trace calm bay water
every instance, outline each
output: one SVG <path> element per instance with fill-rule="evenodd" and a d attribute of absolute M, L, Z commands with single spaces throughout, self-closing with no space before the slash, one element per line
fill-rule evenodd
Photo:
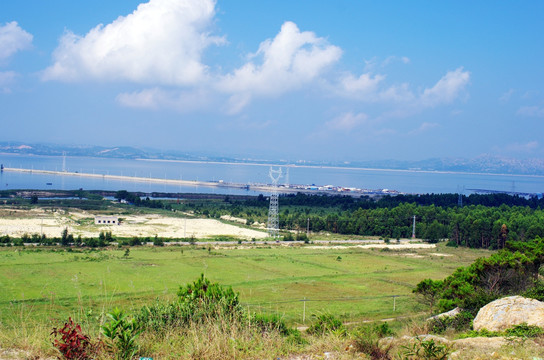
<path fill-rule="evenodd" d="M 462 173 L 448 173 L 320 167 L 304 167 L 294 166 L 289 168 L 289 183 L 309 185 L 329 185 L 370 189 L 392 189 L 408 193 L 455 193 L 462 189 L 484 189 L 533 193 L 542 193 L 544 189 L 544 176 L 495 175 Z M 68 171 L 73 172 L 172 179 L 233 182 L 244 183 L 270 183 L 269 173 L 269 165 L 161 161 L 66 157 L 64 168 Z M 253 192 L 239 189 L 219 188 L 191 187 L 144 182 L 112 180 L 69 176 L 36 174 L 12 172 L 3 172 L 0 176 L 0 189 L 54 189 L 69 190 L 82 188 L 89 190 L 121 190 L 151 192 L 178 192 L 236 194 L 256 194 Z M 7 167 L 59 171 L 63 170 L 63 157 L 25 156 L 6 154 L 0 154 L 0 163 Z M 280 182 L 285 181 L 285 176 Z M 467 194 L 471 191 L 465 190 Z"/>

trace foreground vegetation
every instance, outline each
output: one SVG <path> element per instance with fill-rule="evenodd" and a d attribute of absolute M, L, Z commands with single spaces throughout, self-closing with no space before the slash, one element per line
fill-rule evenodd
<path fill-rule="evenodd" d="M 342 238 L 337 234 L 362 233 L 382 237 L 387 242 L 395 231 L 408 231 L 399 219 L 417 214 L 420 223 L 418 231 L 441 233 L 426 240 L 438 243 L 436 248 L 395 250 L 396 241 L 391 241 L 391 249 L 365 249 L 354 246 L 312 246 L 284 241 L 279 244 L 241 244 L 235 239 L 216 245 L 197 246 L 189 238 L 184 246 L 165 246 L 163 239 L 151 239 L 153 246 L 132 246 L 131 239 L 115 239 L 108 233 L 97 234 L 98 249 L 89 245 L 88 239 L 75 239 L 65 230 L 58 239 L 44 239 L 32 236 L 21 239 L 2 238 L 5 244 L 0 253 L 0 349 L 15 348 L 29 352 L 18 357 L 57 356 L 65 358 L 126 359 L 133 357 L 215 359 L 250 358 L 294 358 L 302 356 L 345 358 L 390 358 L 427 359 L 446 358 L 457 349 L 434 338 L 418 338 L 413 335 L 433 333 L 450 337 L 504 336 L 512 341 L 495 355 L 525 357 L 540 355 L 544 341 L 541 329 L 521 325 L 500 334 L 471 332 L 471 322 L 479 307 L 498 297 L 517 294 L 544 300 L 544 286 L 540 279 L 544 256 L 544 242 L 539 237 L 543 220 L 540 205 L 503 204 L 497 207 L 481 204 L 462 207 L 434 204 L 396 203 L 390 198 L 379 200 L 296 196 L 284 198 L 280 220 L 284 229 L 304 230 L 308 223 L 323 224 L 329 232 L 313 232 L 307 240 L 303 231 L 292 237 L 309 242 L 318 238 Z M 126 214 L 143 211 L 217 218 L 226 214 L 246 219 L 246 227 L 266 215 L 265 197 L 214 199 L 170 200 L 142 200 L 137 206 L 98 199 L 90 200 L 98 213 Z M 11 198 L 9 207 L 55 206 L 85 208 L 86 200 L 52 200 Z M 425 322 L 429 314 L 459 306 L 465 311 L 453 320 Z M 464 352 L 461 358 L 485 358 L 486 352 Z M 356 230 L 351 224 L 373 224 L 375 230 Z M 448 197 L 428 196 L 417 201 L 446 201 Z M 397 339 L 409 334 L 409 340 L 396 341 L 384 340 L 392 335 Z M 472 248 L 505 248 L 498 252 Z M 23 246 L 34 239 L 41 246 Z M 509 197 L 503 201 L 518 202 L 519 198 Z M 395 319 L 386 323 L 374 321 Z M 119 199 L 129 196 L 121 192 Z"/>

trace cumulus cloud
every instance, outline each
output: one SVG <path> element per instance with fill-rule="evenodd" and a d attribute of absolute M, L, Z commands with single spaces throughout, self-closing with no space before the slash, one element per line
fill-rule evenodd
<path fill-rule="evenodd" d="M 195 84 L 206 75 L 207 68 L 201 61 L 202 51 L 212 44 L 221 44 L 225 39 L 209 35 L 208 30 L 215 14 L 215 2 L 211 0 L 151 0 L 147 3 L 140 4 L 131 15 L 121 16 L 111 23 L 105 26 L 101 24 L 92 29 L 84 36 L 79 36 L 71 32 L 66 32 L 61 39 L 59 45 L 53 54 L 54 64 L 43 72 L 43 80 L 52 80 L 75 81 L 85 79 L 110 80 L 121 80 L 142 83 L 177 85 Z"/>
<path fill-rule="evenodd" d="M 461 67 L 453 71 L 446 73 L 433 87 L 424 89 L 420 94 L 413 92 L 409 83 L 394 84 L 387 86 L 384 84 L 386 76 L 380 74 L 374 75 L 368 72 L 363 74 L 357 78 L 350 74 L 340 79 L 337 92 L 342 96 L 358 99 L 362 101 L 403 104 L 415 108 L 421 108 L 432 107 L 453 102 L 462 93 L 469 81 L 470 77 L 470 73 Z"/>
<path fill-rule="evenodd" d="M 247 102 L 251 96 L 274 96 L 290 90 L 296 89 L 316 79 L 330 65 L 338 61 L 342 53 L 339 47 L 329 44 L 324 38 L 318 37 L 312 32 L 307 31 L 301 32 L 293 22 L 285 22 L 274 39 L 269 39 L 261 43 L 257 52 L 251 56 L 249 62 L 224 77 L 219 81 L 218 88 L 222 92 L 234 94 L 236 99 L 232 100 L 239 109 Z M 257 62 L 252 59 L 262 60 Z"/>
<path fill-rule="evenodd" d="M 519 109 L 518 108 L 517 114 L 519 115 L 531 117 L 544 117 L 544 107 L 534 106 L 524 106 Z"/>
<path fill-rule="evenodd" d="M 31 47 L 33 36 L 24 30 L 19 26 L 17 22 L 13 21 L 2 26 L 0 26 L 0 62 L 7 59 L 17 52 L 23 50 L 28 49 Z"/>
<path fill-rule="evenodd" d="M 468 71 L 464 71 L 462 67 L 461 67 L 453 71 L 450 71 L 444 76 L 431 88 L 426 88 L 421 96 L 421 101 L 424 106 L 433 107 L 438 105 L 450 103 L 458 97 L 460 93 L 467 85 L 470 79 L 470 74 Z"/>
<path fill-rule="evenodd" d="M 361 113 L 355 114 L 351 112 L 341 115 L 330 121 L 325 123 L 325 127 L 332 130 L 346 131 L 350 131 L 364 123 L 365 123 L 368 118 L 367 114 Z"/>

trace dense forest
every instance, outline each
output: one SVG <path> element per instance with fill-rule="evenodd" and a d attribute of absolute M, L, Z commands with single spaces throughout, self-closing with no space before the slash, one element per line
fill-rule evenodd
<path fill-rule="evenodd" d="M 411 238 L 414 215 L 416 220 L 416 237 L 435 242 L 448 238 L 450 245 L 496 249 L 503 248 L 507 240 L 526 241 L 544 235 L 544 199 L 522 197 L 499 194 L 463 196 L 460 204 L 458 194 L 436 194 L 387 196 L 377 200 L 344 196 L 314 196 L 302 194 L 280 196 L 280 228 L 287 230 L 309 230 L 313 232 L 325 231 L 338 234 L 376 236 L 388 239 Z M 249 225 L 253 220 L 265 222 L 268 209 L 268 199 L 261 195 L 252 199 L 240 200 L 232 200 L 227 197 L 223 202 L 212 207 L 190 203 L 186 205 L 206 216 L 216 217 L 226 211 L 231 215 L 247 218 Z"/>

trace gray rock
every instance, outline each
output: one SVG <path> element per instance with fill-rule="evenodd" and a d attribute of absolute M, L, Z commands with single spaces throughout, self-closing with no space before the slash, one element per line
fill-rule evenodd
<path fill-rule="evenodd" d="M 461 313 L 461 309 L 458 307 L 456 307 L 456 308 L 447 312 L 442 313 L 431 317 L 426 320 L 430 320 L 446 318 L 450 317 L 452 318 L 456 316 L 460 313 Z"/>
<path fill-rule="evenodd" d="M 526 323 L 530 325 L 538 326 L 544 328 L 544 303 L 537 300 L 525 298 L 520 296 L 512 296 L 493 301 L 480 309 L 473 323 L 474 330 L 478 331 L 484 329 L 491 331 L 502 331 L 519 324 Z"/>

